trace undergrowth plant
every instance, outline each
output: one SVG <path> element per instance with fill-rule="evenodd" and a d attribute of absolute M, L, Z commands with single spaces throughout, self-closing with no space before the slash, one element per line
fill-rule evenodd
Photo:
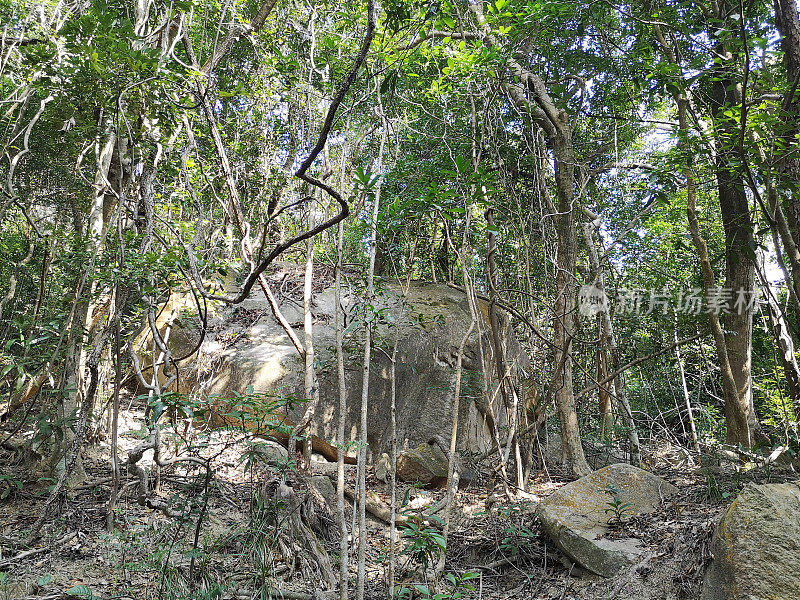
<path fill-rule="evenodd" d="M 444 520 L 434 515 L 428 516 L 426 520 L 416 514 L 409 514 L 408 519 L 402 526 L 403 536 L 407 541 L 405 547 L 401 553 L 410 557 L 422 566 L 423 570 L 427 569 L 428 565 L 434 563 L 446 549 L 445 540 L 439 528 L 431 525 L 432 522 L 444 527 Z"/>
<path fill-rule="evenodd" d="M 605 504 L 609 507 L 605 509 L 605 513 L 611 515 L 607 523 L 612 526 L 623 526 L 627 520 L 632 514 L 634 505 L 630 502 L 625 502 L 620 498 L 620 490 L 610 483 L 603 491 L 610 496 L 610 500 Z"/>
<path fill-rule="evenodd" d="M 529 544 L 531 540 L 537 538 L 538 534 L 527 527 L 511 524 L 505 528 L 505 537 L 500 541 L 499 549 L 505 554 L 512 556 L 517 556 L 523 548 Z"/>
<path fill-rule="evenodd" d="M 401 600 L 410 600 L 417 597 L 421 600 L 455 600 L 464 598 L 467 593 L 475 592 L 475 587 L 469 582 L 480 577 L 479 573 L 472 571 L 459 574 L 451 573 L 445 573 L 440 590 L 436 591 L 431 590 L 429 586 L 424 584 L 415 584 L 399 587 L 395 595 L 395 597 Z"/>

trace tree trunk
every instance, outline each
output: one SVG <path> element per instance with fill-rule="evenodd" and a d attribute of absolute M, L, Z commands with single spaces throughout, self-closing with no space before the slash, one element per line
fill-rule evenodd
<path fill-rule="evenodd" d="M 492 345 L 497 379 L 499 388 L 510 426 L 506 447 L 503 453 L 503 463 L 507 465 L 512 447 L 514 451 L 517 481 L 516 486 L 520 489 L 524 489 L 524 466 L 522 462 L 517 433 L 519 428 L 519 404 L 511 371 L 512 367 L 506 364 L 500 321 L 497 310 L 497 268 L 495 256 L 497 249 L 497 239 L 493 211 L 490 207 L 485 213 L 488 231 L 487 270 L 487 276 L 490 300 L 488 310 Z M 485 187 L 483 191 L 484 198 L 488 200 Z"/>
<path fill-rule="evenodd" d="M 306 433 L 315 414 L 320 398 L 315 367 L 315 355 L 313 341 L 313 315 L 312 311 L 313 295 L 314 249 L 314 239 L 313 235 L 306 240 L 306 260 L 304 280 L 304 300 L 303 304 L 304 312 L 304 392 L 308 405 L 301 419 L 297 424 L 289 441 L 289 458 L 294 459 L 295 439 L 302 435 L 304 439 L 303 448 L 303 470 L 309 471 L 310 467 L 312 447 L 312 436 Z M 314 226 L 314 205 L 309 202 L 308 211 L 308 227 L 310 231 Z"/>
<path fill-rule="evenodd" d="M 674 321 L 673 336 L 681 381 L 681 386 L 687 411 L 693 445 L 695 451 L 699 456 L 700 450 L 695 421 L 689 392 L 687 383 L 683 358 L 678 340 L 677 329 L 677 314 Z"/>
<path fill-rule="evenodd" d="M 338 388 L 339 394 L 337 436 L 338 447 L 337 462 L 337 512 L 340 530 L 340 600 L 348 600 L 348 581 L 349 577 L 348 564 L 349 549 L 344 497 L 345 483 L 344 461 L 347 443 L 346 437 L 347 393 L 345 377 L 343 338 L 342 302 L 341 287 L 344 228 L 341 221 L 337 229 L 337 258 L 335 276 L 335 317 L 337 360 Z"/>
<path fill-rule="evenodd" d="M 576 301 L 575 267 L 576 263 L 576 237 L 574 211 L 574 174 L 575 158 L 570 134 L 562 130 L 551 136 L 556 173 L 559 214 L 555 216 L 557 237 L 557 262 L 558 272 L 556 278 L 557 295 L 554 322 L 554 365 L 556 365 L 555 400 L 561 426 L 562 446 L 566 465 L 577 477 L 590 473 L 591 469 L 586 461 L 581 442 L 573 389 L 573 363 L 570 346 L 575 333 Z M 563 128 L 568 129 L 567 123 L 563 123 Z M 556 366 L 563 365 L 561 369 Z"/>
<path fill-rule="evenodd" d="M 716 351 L 722 378 L 728 440 L 736 440 L 748 448 L 752 446 L 753 440 L 752 424 L 754 417 L 751 413 L 751 400 L 739 395 L 738 381 L 734 375 L 728 351 L 727 341 L 718 313 L 712 310 L 708 312 L 709 323 L 715 342 Z M 697 187 L 697 179 L 693 168 L 690 150 L 686 146 L 690 136 L 690 129 L 688 113 L 689 103 L 686 91 L 678 89 L 673 92 L 673 97 L 677 107 L 680 139 L 680 145 L 687 157 L 683 169 L 686 182 L 687 208 L 687 219 L 692 240 L 697 251 L 701 269 L 704 295 L 706 299 L 714 297 L 716 293 L 716 281 L 706 241 L 701 232 L 696 205 Z M 658 25 L 654 25 L 654 32 L 669 62 L 679 67 L 675 50 L 667 41 Z M 739 379 L 742 379 L 742 367 L 744 355 L 740 353 L 738 360 Z"/>
<path fill-rule="evenodd" d="M 465 346 L 476 325 L 475 315 L 473 315 L 468 329 L 462 339 L 458 348 L 454 379 L 454 389 L 452 411 L 451 433 L 448 460 L 447 490 L 445 507 L 443 536 L 445 549 L 441 554 L 436 566 L 435 580 L 438 581 L 444 570 L 446 559 L 447 542 L 450 529 L 451 509 L 457 493 L 460 475 L 456 452 L 457 444 L 460 398 L 463 368 L 462 366 Z"/>
<path fill-rule="evenodd" d="M 768 313 L 773 336 L 778 347 L 778 355 L 783 371 L 789 393 L 796 415 L 800 415 L 800 371 L 795 354 L 795 346 L 788 321 L 775 296 L 766 275 L 764 268 L 764 254 L 759 252 L 757 271 L 765 292 Z"/>
<path fill-rule="evenodd" d="M 728 440 L 737 439 L 747 448 L 751 447 L 752 441 L 749 423 L 749 404 L 739 396 L 737 383 L 733 373 L 727 350 L 725 335 L 718 314 L 710 310 L 709 321 L 714 337 L 718 360 L 722 375 L 723 393 L 725 404 L 726 420 Z M 704 286 L 704 293 L 707 299 L 715 293 L 715 278 L 706 242 L 701 233 L 696 206 L 696 179 L 691 165 L 687 164 L 685 168 L 687 183 L 687 214 L 692 240 L 698 252 Z M 680 127 L 684 136 L 688 136 L 687 100 L 680 94 L 677 99 Z"/>
<path fill-rule="evenodd" d="M 102 253 L 105 246 L 105 236 L 114 198 L 121 192 L 122 180 L 122 171 L 121 162 L 117 146 L 118 139 L 114 133 L 109 133 L 98 155 L 98 162 L 94 183 L 94 195 L 89 209 L 86 247 L 86 253 L 91 258 L 87 270 L 90 281 L 95 263 Z M 103 304 L 97 299 L 101 294 L 94 282 L 89 286 L 88 300 L 78 305 L 70 347 L 65 365 L 68 392 L 64 398 L 61 409 L 63 418 L 67 419 L 77 415 L 78 408 L 87 398 L 84 376 L 87 367 L 88 349 Z M 67 452 L 73 443 L 75 433 L 71 426 L 65 426 L 63 447 L 59 457 L 59 469 L 63 468 Z M 85 478 L 79 451 L 75 459 L 74 472 L 69 475 L 68 483 L 72 485 L 81 481 Z"/>
<path fill-rule="evenodd" d="M 554 320 L 554 366 L 557 410 L 559 414 L 566 467 L 576 475 L 580 476 L 590 473 L 591 469 L 586 461 L 581 443 L 573 387 L 573 366 L 570 349 L 575 329 L 576 290 L 575 285 L 576 252 L 574 168 L 577 164 L 572 141 L 572 131 L 565 111 L 557 107 L 550 95 L 544 80 L 509 56 L 504 61 L 512 74 L 524 84 L 526 92 L 515 82 L 505 82 L 504 86 L 514 104 L 544 130 L 551 144 L 558 198 L 558 213 L 554 216 L 557 238 L 557 295 Z M 471 2 L 469 6 L 475 17 L 486 46 L 501 49 L 484 16 L 481 2 Z"/>
<path fill-rule="evenodd" d="M 628 399 L 623 373 L 619 372 L 614 381 L 614 391 L 618 402 L 622 409 L 622 417 L 627 429 L 627 435 L 630 445 L 630 460 L 632 465 L 641 466 L 641 446 L 636 425 Z M 605 291 L 603 273 L 594 239 L 594 230 L 598 229 L 601 223 L 600 217 L 592 215 L 593 221 L 584 225 L 584 237 L 588 252 L 591 266 L 595 274 L 595 286 L 602 291 Z M 611 365 L 614 372 L 620 371 L 621 367 L 620 353 L 610 312 L 606 310 L 600 313 L 601 326 L 603 345 L 608 348 L 611 358 Z M 604 392 L 610 403 L 610 395 L 602 384 L 598 388 L 601 399 Z M 597 379 L 602 382 L 605 378 L 605 374 Z M 610 420 L 613 426 L 613 413 Z M 602 352 L 602 348 L 598 351 Z"/>
<path fill-rule="evenodd" d="M 606 386 L 602 385 L 598 389 L 598 416 L 600 420 L 600 437 L 604 440 L 610 440 L 612 436 L 615 418 L 611 398 L 611 393 Z M 597 381 L 603 381 L 606 377 L 608 373 L 608 352 L 605 345 L 600 345 L 596 351 L 596 375 Z M 601 319 L 597 319 L 598 328 L 601 332 L 603 327 Z"/>
<path fill-rule="evenodd" d="M 754 410 L 751 371 L 754 302 L 735 303 L 737 298 L 750 299 L 754 293 L 755 268 L 752 259 L 753 224 L 750 213 L 750 207 L 745 191 L 742 167 L 744 160 L 738 146 L 738 128 L 730 125 L 723 113 L 739 105 L 741 100 L 736 95 L 737 84 L 732 78 L 720 73 L 713 85 L 712 101 L 711 105 L 717 139 L 716 168 L 719 201 L 725 237 L 726 279 L 726 289 L 732 292 L 731 306 L 722 316 L 725 332 L 725 342 L 730 366 L 736 386 L 736 398 L 726 398 L 725 408 L 727 428 L 727 442 L 734 445 L 741 443 L 747 448 L 755 441 L 759 426 Z M 747 432 L 737 425 L 740 416 L 733 413 L 740 410 L 735 399 L 747 408 Z"/>
<path fill-rule="evenodd" d="M 787 197 L 787 219 L 791 228 L 795 244 L 800 246 L 800 196 L 798 186 L 800 182 L 800 159 L 797 155 L 797 134 L 800 127 L 800 65 L 800 18 L 795 0 L 774 0 L 776 25 L 781 37 L 781 45 L 789 88 L 782 103 L 780 116 L 784 126 L 781 132 L 781 151 L 777 157 L 777 171 L 776 184 L 779 189 L 788 189 Z"/>
<path fill-rule="evenodd" d="M 360 445 L 358 454 L 359 536 L 356 600 L 364 600 L 366 573 L 366 501 L 366 475 L 368 452 L 367 436 L 370 364 L 373 322 L 375 315 L 365 314 L 365 336 L 360 423 Z M 387 135 L 388 124 L 383 114 L 379 94 L 378 99 L 380 109 L 382 129 L 376 171 L 378 175 L 370 222 L 369 261 L 366 295 L 367 312 L 374 305 L 375 295 L 374 281 L 377 239 L 377 230 L 382 182 L 383 158 Z"/>

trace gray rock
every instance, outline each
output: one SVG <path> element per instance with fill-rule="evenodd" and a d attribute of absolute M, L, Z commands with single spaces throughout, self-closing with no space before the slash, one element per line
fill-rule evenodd
<path fill-rule="evenodd" d="M 329 477 L 325 475 L 315 475 L 311 477 L 311 484 L 325 499 L 328 503 L 330 507 L 335 507 L 337 504 L 337 496 L 335 487 Z"/>
<path fill-rule="evenodd" d="M 278 466 L 285 465 L 288 460 L 288 452 L 283 446 L 276 442 L 266 440 L 259 442 L 258 449 L 260 458 L 267 464 L 273 466 Z"/>
<path fill-rule="evenodd" d="M 390 350 L 397 341 L 396 384 L 397 439 L 402 446 L 413 448 L 439 435 L 449 441 L 452 419 L 452 388 L 458 348 L 472 321 L 465 293 L 444 285 L 412 282 L 404 302 L 401 285 L 384 281 L 375 304 L 385 317 L 376 324 L 373 344 Z M 213 305 L 215 325 L 198 352 L 180 363 L 181 393 L 229 398 L 237 393 L 245 394 L 248 388 L 276 396 L 304 397 L 304 367 L 287 335 L 276 321 L 262 292 L 254 288 L 249 298 L 236 309 Z M 336 346 L 334 289 L 331 285 L 316 292 L 313 299 L 314 327 L 313 334 L 319 381 L 320 402 L 310 428 L 312 434 L 324 440 L 335 440 L 338 421 L 338 381 L 335 350 Z M 480 453 L 491 447 L 492 438 L 487 419 L 488 410 L 482 393 L 479 338 L 476 331 L 469 339 L 464 349 L 458 449 Z M 368 448 L 374 458 L 390 449 L 391 351 L 387 354 L 376 349 L 372 354 L 368 416 Z M 346 336 L 345 377 L 349 400 L 345 417 L 347 436 L 355 438 L 360 420 L 364 331 L 354 320 L 362 309 L 356 296 L 345 289 L 343 299 L 349 325 Z M 198 337 L 198 324 L 192 316 L 193 299 L 188 294 L 186 299 L 171 298 L 164 313 L 181 315 L 172 328 L 169 341 L 174 357 L 180 358 L 191 352 Z M 530 362 L 514 335 L 509 319 L 500 311 L 503 344 L 509 364 L 515 364 L 521 378 L 531 371 Z M 289 323 L 303 323 L 302 304 L 287 298 L 280 305 Z M 285 265 L 269 279 L 278 283 L 286 276 L 302 278 L 302 269 Z M 148 361 L 145 350 L 153 346 L 146 334 L 137 340 L 145 367 Z M 486 364 L 491 364 L 488 325 L 482 328 Z M 300 403 L 289 414 L 290 421 L 297 422 L 306 408 Z M 504 411 L 496 411 L 498 428 L 506 425 Z M 302 339 L 302 328 L 295 329 Z"/>
<path fill-rule="evenodd" d="M 375 466 L 375 476 L 377 480 L 384 482 L 388 482 L 390 474 L 391 466 L 391 462 L 389 454 L 383 453 L 380 458 L 377 462 Z"/>
<path fill-rule="evenodd" d="M 566 485 L 546 498 L 540 505 L 537 512 L 543 527 L 555 544 L 578 564 L 599 575 L 611 577 L 621 569 L 636 562 L 643 550 L 637 539 L 622 537 L 607 537 L 609 530 L 608 522 L 613 513 L 606 512 L 613 497 L 607 491 L 610 484 L 618 491 L 617 496 L 622 502 L 631 504 L 625 516 L 652 512 L 664 500 L 678 491 L 675 487 L 646 471 L 627 464 L 612 464 Z"/>
<path fill-rule="evenodd" d="M 414 483 L 421 483 L 432 487 L 442 485 L 447 479 L 449 462 L 447 457 L 437 445 L 423 443 L 414 449 L 405 451 L 398 456 L 397 463 L 397 477 L 402 481 Z"/>
<path fill-rule="evenodd" d="M 792 483 L 755 485 L 751 483 L 745 487 L 723 516 L 716 530 L 712 543 L 713 559 L 706 573 L 701 600 L 786 600 L 800 598 L 800 485 Z"/>

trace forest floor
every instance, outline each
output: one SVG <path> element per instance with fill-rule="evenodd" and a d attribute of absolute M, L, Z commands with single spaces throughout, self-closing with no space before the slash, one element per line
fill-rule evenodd
<path fill-rule="evenodd" d="M 275 473 L 243 463 L 239 457 L 247 455 L 248 445 L 218 432 L 208 439 L 202 454 L 216 457 L 213 478 L 195 465 L 179 463 L 162 471 L 160 497 L 179 507 L 190 497 L 197 498 L 187 518 L 172 518 L 137 503 L 136 486 L 130 477 L 123 480 L 113 533 L 107 533 L 106 511 L 110 488 L 108 441 L 99 439 L 83 457 L 87 479 L 59 501 L 36 546 L 27 549 L 11 544 L 28 530 L 39 515 L 52 481 L 17 455 L 0 449 L 0 461 L 6 493 L 0 504 L 0 600 L 83 598 L 148 600 L 174 598 L 260 598 L 256 591 L 263 582 L 295 593 L 285 597 L 307 598 L 323 586 L 316 566 L 292 540 L 276 539 L 266 525 L 273 516 L 264 497 L 264 481 L 275 481 Z M 712 470 L 687 464 L 686 453 L 664 443 L 648 449 L 649 469 L 678 487 L 681 493 L 655 513 L 632 519 L 624 527 L 624 534 L 638 538 L 646 548 L 642 562 L 610 579 L 600 578 L 573 564 L 548 541 L 534 514 L 538 501 L 569 481 L 552 468 L 537 473 L 528 492 L 509 500 L 497 493 L 488 477 L 459 493 L 448 545 L 446 574 L 476 573 L 460 587 L 449 585 L 450 596 L 495 599 L 618 599 L 639 600 L 697 598 L 708 559 L 711 536 L 720 515 L 744 483 L 796 479 L 796 474 L 758 469 L 743 473 L 717 467 Z M 386 569 L 389 529 L 383 521 L 368 518 L 367 597 L 387 598 Z M 417 555 L 400 554 L 397 574 L 409 597 L 425 598 L 413 584 L 426 585 Z M 141 414 L 135 411 L 122 415 L 120 451 L 122 458 L 143 439 Z M 398 500 L 423 510 L 443 499 L 444 490 L 427 491 L 405 486 L 398 490 Z M 390 489 L 370 475 L 367 487 L 388 504 Z M 337 571 L 338 541 L 333 535 L 325 545 Z M 422 534 L 400 540 L 400 549 L 436 530 L 421 524 Z M 355 467 L 347 467 L 349 486 L 355 483 Z M 331 466 L 314 463 L 315 470 L 331 474 Z M 352 532 L 352 509 L 348 507 L 349 528 Z M 351 573 L 355 575 L 355 561 L 351 558 Z M 430 538 L 420 547 L 431 548 Z M 201 494 L 208 482 L 208 495 Z"/>

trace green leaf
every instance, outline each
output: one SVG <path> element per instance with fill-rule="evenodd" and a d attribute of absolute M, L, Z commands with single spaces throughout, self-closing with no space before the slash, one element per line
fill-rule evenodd
<path fill-rule="evenodd" d="M 415 589 L 421 594 L 430 595 L 430 591 L 428 587 L 424 585 L 420 584 L 413 584 Z"/>
<path fill-rule="evenodd" d="M 89 587 L 85 585 L 77 585 L 65 591 L 67 595 L 79 598 L 83 598 L 89 600 L 99 599 L 99 597 L 95 595 L 93 591 Z"/>
<path fill-rule="evenodd" d="M 672 82 L 668 82 L 665 86 L 668 92 L 674 96 L 680 95 L 682 92 L 682 90 L 680 86 Z"/>

